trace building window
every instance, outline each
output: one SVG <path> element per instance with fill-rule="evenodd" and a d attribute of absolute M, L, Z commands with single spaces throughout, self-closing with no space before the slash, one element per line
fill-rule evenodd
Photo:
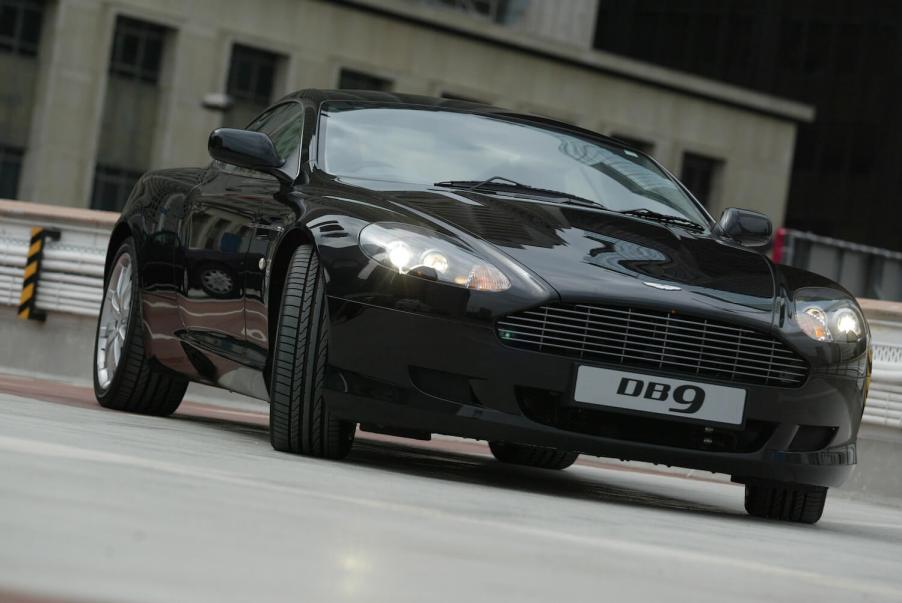
<path fill-rule="evenodd" d="M 617 134 L 616 133 L 611 135 L 611 137 L 633 148 L 641 151 L 649 155 L 653 153 L 654 149 L 655 143 L 629 136 Z"/>
<path fill-rule="evenodd" d="M 721 160 L 692 153 L 684 153 L 683 158 L 681 178 L 683 183 L 704 206 L 710 207 L 712 202 L 717 201 L 714 198 L 724 164 Z"/>
<path fill-rule="evenodd" d="M 92 209 L 112 211 L 121 211 L 125 204 L 135 184 L 141 176 L 143 172 L 97 164 L 95 173 L 91 205 Z"/>
<path fill-rule="evenodd" d="M 266 106 L 270 104 L 273 94 L 278 55 L 270 52 L 236 44 L 232 49 L 227 88 L 227 94 L 237 100 L 243 100 Z"/>
<path fill-rule="evenodd" d="M 393 83 L 391 80 L 348 69 L 341 69 L 339 77 L 338 89 L 360 90 L 391 91 Z"/>
<path fill-rule="evenodd" d="M 2 145 L 0 145 L 0 198 L 5 199 L 12 199 L 17 198 L 19 177 L 21 169 L 23 154 L 23 149 Z"/>
<path fill-rule="evenodd" d="M 0 51 L 9 52 L 30 56 L 37 56 L 44 8 L 42 0 L 0 0 Z"/>
<path fill-rule="evenodd" d="M 144 81 L 150 83 L 157 83 L 160 75 L 165 28 L 157 25 L 125 17 L 117 18 L 109 69 L 110 73 L 123 78 Z"/>

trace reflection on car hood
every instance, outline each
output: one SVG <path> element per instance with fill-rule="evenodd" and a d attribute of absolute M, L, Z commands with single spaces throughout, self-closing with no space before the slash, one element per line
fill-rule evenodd
<path fill-rule="evenodd" d="M 555 203 L 539 202 L 467 191 L 433 190 L 404 193 L 381 191 L 395 207 L 401 206 L 420 216 L 452 225 L 490 242 L 545 280 L 566 300 L 576 301 L 612 293 L 626 280 L 660 289 L 691 293 L 695 299 L 708 298 L 716 306 L 737 305 L 758 312 L 772 312 L 774 307 L 774 280 L 768 261 L 759 253 L 720 241 L 710 236 L 614 213 Z"/>

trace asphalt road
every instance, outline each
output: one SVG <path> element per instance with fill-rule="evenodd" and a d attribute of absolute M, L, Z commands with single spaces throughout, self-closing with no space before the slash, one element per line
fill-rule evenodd
<path fill-rule="evenodd" d="M 0 448 L 0 601 L 289 601 L 312 602 L 345 601 L 669 601 L 902 601 L 902 510 L 832 497 L 822 521 L 815 526 L 795 526 L 750 519 L 743 513 L 741 487 L 715 480 L 691 479 L 590 461 L 560 473 L 505 467 L 489 459 L 483 445 L 448 439 L 419 443 L 363 435 L 347 462 L 326 462 L 273 452 L 265 426 L 267 409 L 188 403 L 171 419 L 140 417 L 99 409 L 84 388 L 0 377 Z"/>

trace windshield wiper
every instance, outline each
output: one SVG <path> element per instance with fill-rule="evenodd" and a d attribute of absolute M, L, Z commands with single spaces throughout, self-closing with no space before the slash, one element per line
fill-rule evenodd
<path fill-rule="evenodd" d="M 662 223 L 678 225 L 689 229 L 701 232 L 705 232 L 705 227 L 689 219 L 669 214 L 665 214 L 643 208 L 618 212 L 624 215 L 634 216 L 652 221 L 656 221 Z"/>
<path fill-rule="evenodd" d="M 497 176 L 481 181 L 443 181 L 434 183 L 435 187 L 458 188 L 469 190 L 477 190 L 482 189 L 497 192 L 502 191 L 518 192 L 556 198 L 560 199 L 567 203 L 586 207 L 605 208 L 602 204 L 571 193 L 536 187 L 518 182 L 504 177 Z"/>

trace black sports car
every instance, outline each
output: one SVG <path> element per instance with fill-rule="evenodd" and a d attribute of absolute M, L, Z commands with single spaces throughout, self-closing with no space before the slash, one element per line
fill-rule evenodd
<path fill-rule="evenodd" d="M 106 407 L 161 416 L 174 412 L 191 380 L 270 400 L 271 442 L 277 450 L 338 459 L 348 454 L 358 423 L 363 430 L 427 439 L 434 432 L 487 440 L 499 461 L 553 469 L 567 468 L 580 453 L 724 472 L 746 486 L 746 509 L 753 515 L 810 523 L 820 519 L 828 487 L 842 484 L 856 462 L 856 440 L 870 372 L 868 327 L 854 298 L 839 285 L 812 273 L 774 264 L 756 249 L 769 243 L 772 224 L 761 214 L 730 208 L 716 222 L 682 185 L 649 156 L 612 139 L 562 123 L 472 103 L 384 93 L 310 90 L 287 96 L 242 130 L 218 129 L 209 136 L 210 166 L 149 172 L 136 185 L 108 244 L 106 292 L 98 327 L 94 369 L 97 399 Z"/>

